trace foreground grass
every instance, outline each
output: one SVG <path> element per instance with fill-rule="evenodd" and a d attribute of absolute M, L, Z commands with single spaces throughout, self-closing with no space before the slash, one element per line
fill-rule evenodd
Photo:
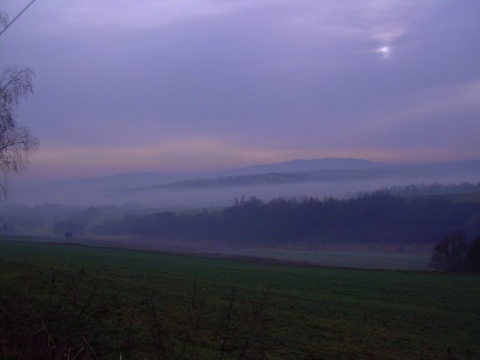
<path fill-rule="evenodd" d="M 363 269 L 401 270 L 416 271 L 423 271 L 428 269 L 431 256 L 431 252 L 422 251 L 411 253 L 387 252 L 348 251 L 343 250 L 337 251 L 294 251 L 282 250 L 260 249 L 249 249 L 245 250 L 238 250 L 225 252 L 228 254 L 269 259 L 273 259 L 332 267 L 345 267 Z"/>
<path fill-rule="evenodd" d="M 441 358 L 476 359 L 480 357 L 480 306 L 480 277 L 473 275 L 337 269 L 240 262 L 227 259 L 194 257 L 148 252 L 0 240 L 0 358 L 11 359 L 71 359 L 75 358 L 122 359 L 301 359 L 437 359 Z"/>

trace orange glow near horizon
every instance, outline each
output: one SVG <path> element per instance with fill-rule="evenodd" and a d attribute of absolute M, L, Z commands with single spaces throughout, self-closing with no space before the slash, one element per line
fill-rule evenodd
<path fill-rule="evenodd" d="M 400 151 L 376 149 L 354 149 L 341 151 L 333 149 L 306 149 L 292 150 L 245 147 L 235 143 L 219 139 L 205 138 L 194 138 L 190 139 L 150 146 L 126 148 L 70 148 L 66 149 L 42 148 L 34 157 L 26 171 L 16 176 L 23 178 L 53 179 L 76 178 L 86 178 L 100 176 L 106 176 L 134 172 L 160 172 L 172 174 L 200 174 L 257 165 L 283 162 L 296 159 L 303 159 L 308 160 L 326 158 L 355 158 L 379 162 L 396 163 L 407 163 L 469 159 L 476 158 L 471 154 L 455 153 L 439 150 L 404 150 Z"/>

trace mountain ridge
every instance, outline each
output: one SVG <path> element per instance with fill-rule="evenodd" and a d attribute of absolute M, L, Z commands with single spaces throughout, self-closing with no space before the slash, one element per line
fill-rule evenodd
<path fill-rule="evenodd" d="M 240 187 L 306 183 L 325 182 L 340 182 L 360 180 L 392 179 L 399 176 L 412 177 L 420 175 L 442 176 L 450 172 L 457 172 L 461 174 L 477 169 L 477 173 L 480 179 L 480 160 L 474 160 L 432 163 L 395 164 L 379 163 L 366 160 L 350 158 L 327 158 L 329 159 L 306 160 L 294 160 L 282 163 L 254 166 L 218 173 L 217 176 L 200 177 L 144 187 L 130 190 L 134 191 L 157 190 L 177 190 Z"/>
<path fill-rule="evenodd" d="M 362 159 L 354 158 L 322 158 L 320 159 L 295 159 L 283 162 L 268 164 L 262 164 L 233 169 L 223 171 L 216 173 L 220 176 L 233 175 L 245 175 L 278 172 L 301 171 L 329 170 L 352 169 L 385 166 L 389 164 Z"/>
<path fill-rule="evenodd" d="M 381 170 L 399 173 L 413 173 L 417 174 L 426 173 L 436 174 L 447 171 L 452 172 L 464 172 L 469 169 L 477 169 L 480 175 L 480 159 L 427 162 L 400 164 L 378 162 L 356 158 L 322 158 L 320 159 L 297 159 L 269 164 L 261 164 L 209 173 L 186 175 L 178 175 L 161 172 L 131 172 L 112 175 L 65 180 L 59 180 L 49 183 L 57 185 L 71 185 L 80 184 L 84 185 L 109 186 L 114 185 L 117 189 L 122 187 L 123 183 L 129 182 L 128 188 L 137 187 L 147 187 L 159 185 L 168 185 L 172 183 L 199 180 L 208 180 L 226 177 L 235 177 L 252 175 L 273 174 L 306 173 L 337 171 L 355 171 L 370 170 L 374 173 Z"/>
<path fill-rule="evenodd" d="M 89 205 L 94 204 L 126 203 L 173 204 L 203 206 L 212 205 L 219 206 L 240 195 L 249 195 L 262 196 L 266 198 L 303 195 L 322 196 L 340 196 L 347 193 L 372 190 L 394 185 L 443 183 L 450 184 L 469 182 L 475 183 L 480 182 L 480 160 L 447 161 L 403 164 L 382 163 L 352 158 L 329 158 L 309 160 L 297 159 L 281 163 L 258 165 L 219 172 L 194 175 L 179 175 L 151 172 L 128 173 L 108 176 L 40 183 L 22 184 L 16 183 L 9 187 L 9 198 L 13 203 L 36 204 L 48 203 L 81 204 Z"/>

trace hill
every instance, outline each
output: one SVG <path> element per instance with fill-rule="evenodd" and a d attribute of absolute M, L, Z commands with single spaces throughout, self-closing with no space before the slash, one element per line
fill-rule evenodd
<path fill-rule="evenodd" d="M 366 169 L 376 168 L 389 165 L 366 160 L 351 158 L 326 158 L 324 159 L 316 159 L 310 160 L 298 159 L 279 163 L 258 165 L 237 169 L 230 170 L 219 173 L 218 176 L 237 176 L 257 174 L 294 172 L 308 172 L 322 170 L 343 170 Z"/>
<path fill-rule="evenodd" d="M 79 179 L 42 183 L 31 182 L 26 184 L 13 183 L 9 190 L 9 202 L 19 204 L 36 204 L 55 203 L 86 206 L 93 205 L 135 203 L 150 206 L 204 207 L 230 205 L 235 197 L 246 196 L 256 196 L 266 200 L 277 197 L 316 196 L 343 196 L 348 193 L 365 192 L 396 185 L 469 182 L 476 183 L 480 181 L 480 160 L 431 163 L 399 164 L 389 164 L 349 158 L 345 159 L 329 158 L 330 159 L 296 160 L 273 164 L 258 165 L 216 173 L 209 173 L 193 175 L 178 175 L 158 173 L 130 173 L 111 176 Z"/>

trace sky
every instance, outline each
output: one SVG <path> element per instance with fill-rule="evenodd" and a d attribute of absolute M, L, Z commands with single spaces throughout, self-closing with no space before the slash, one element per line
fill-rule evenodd
<path fill-rule="evenodd" d="M 30 67 L 35 73 L 33 95 L 19 104 L 17 121 L 28 126 L 40 141 L 40 148 L 20 177 L 34 179 L 66 179 L 149 171 L 180 174 L 203 173 L 252 165 L 300 159 L 351 157 L 388 162 L 417 162 L 480 158 L 480 0 L 135 0 L 37 0 L 0 38 L 0 67 Z M 0 8 L 12 18 L 28 4 L 29 0 L 2 0 Z"/>

